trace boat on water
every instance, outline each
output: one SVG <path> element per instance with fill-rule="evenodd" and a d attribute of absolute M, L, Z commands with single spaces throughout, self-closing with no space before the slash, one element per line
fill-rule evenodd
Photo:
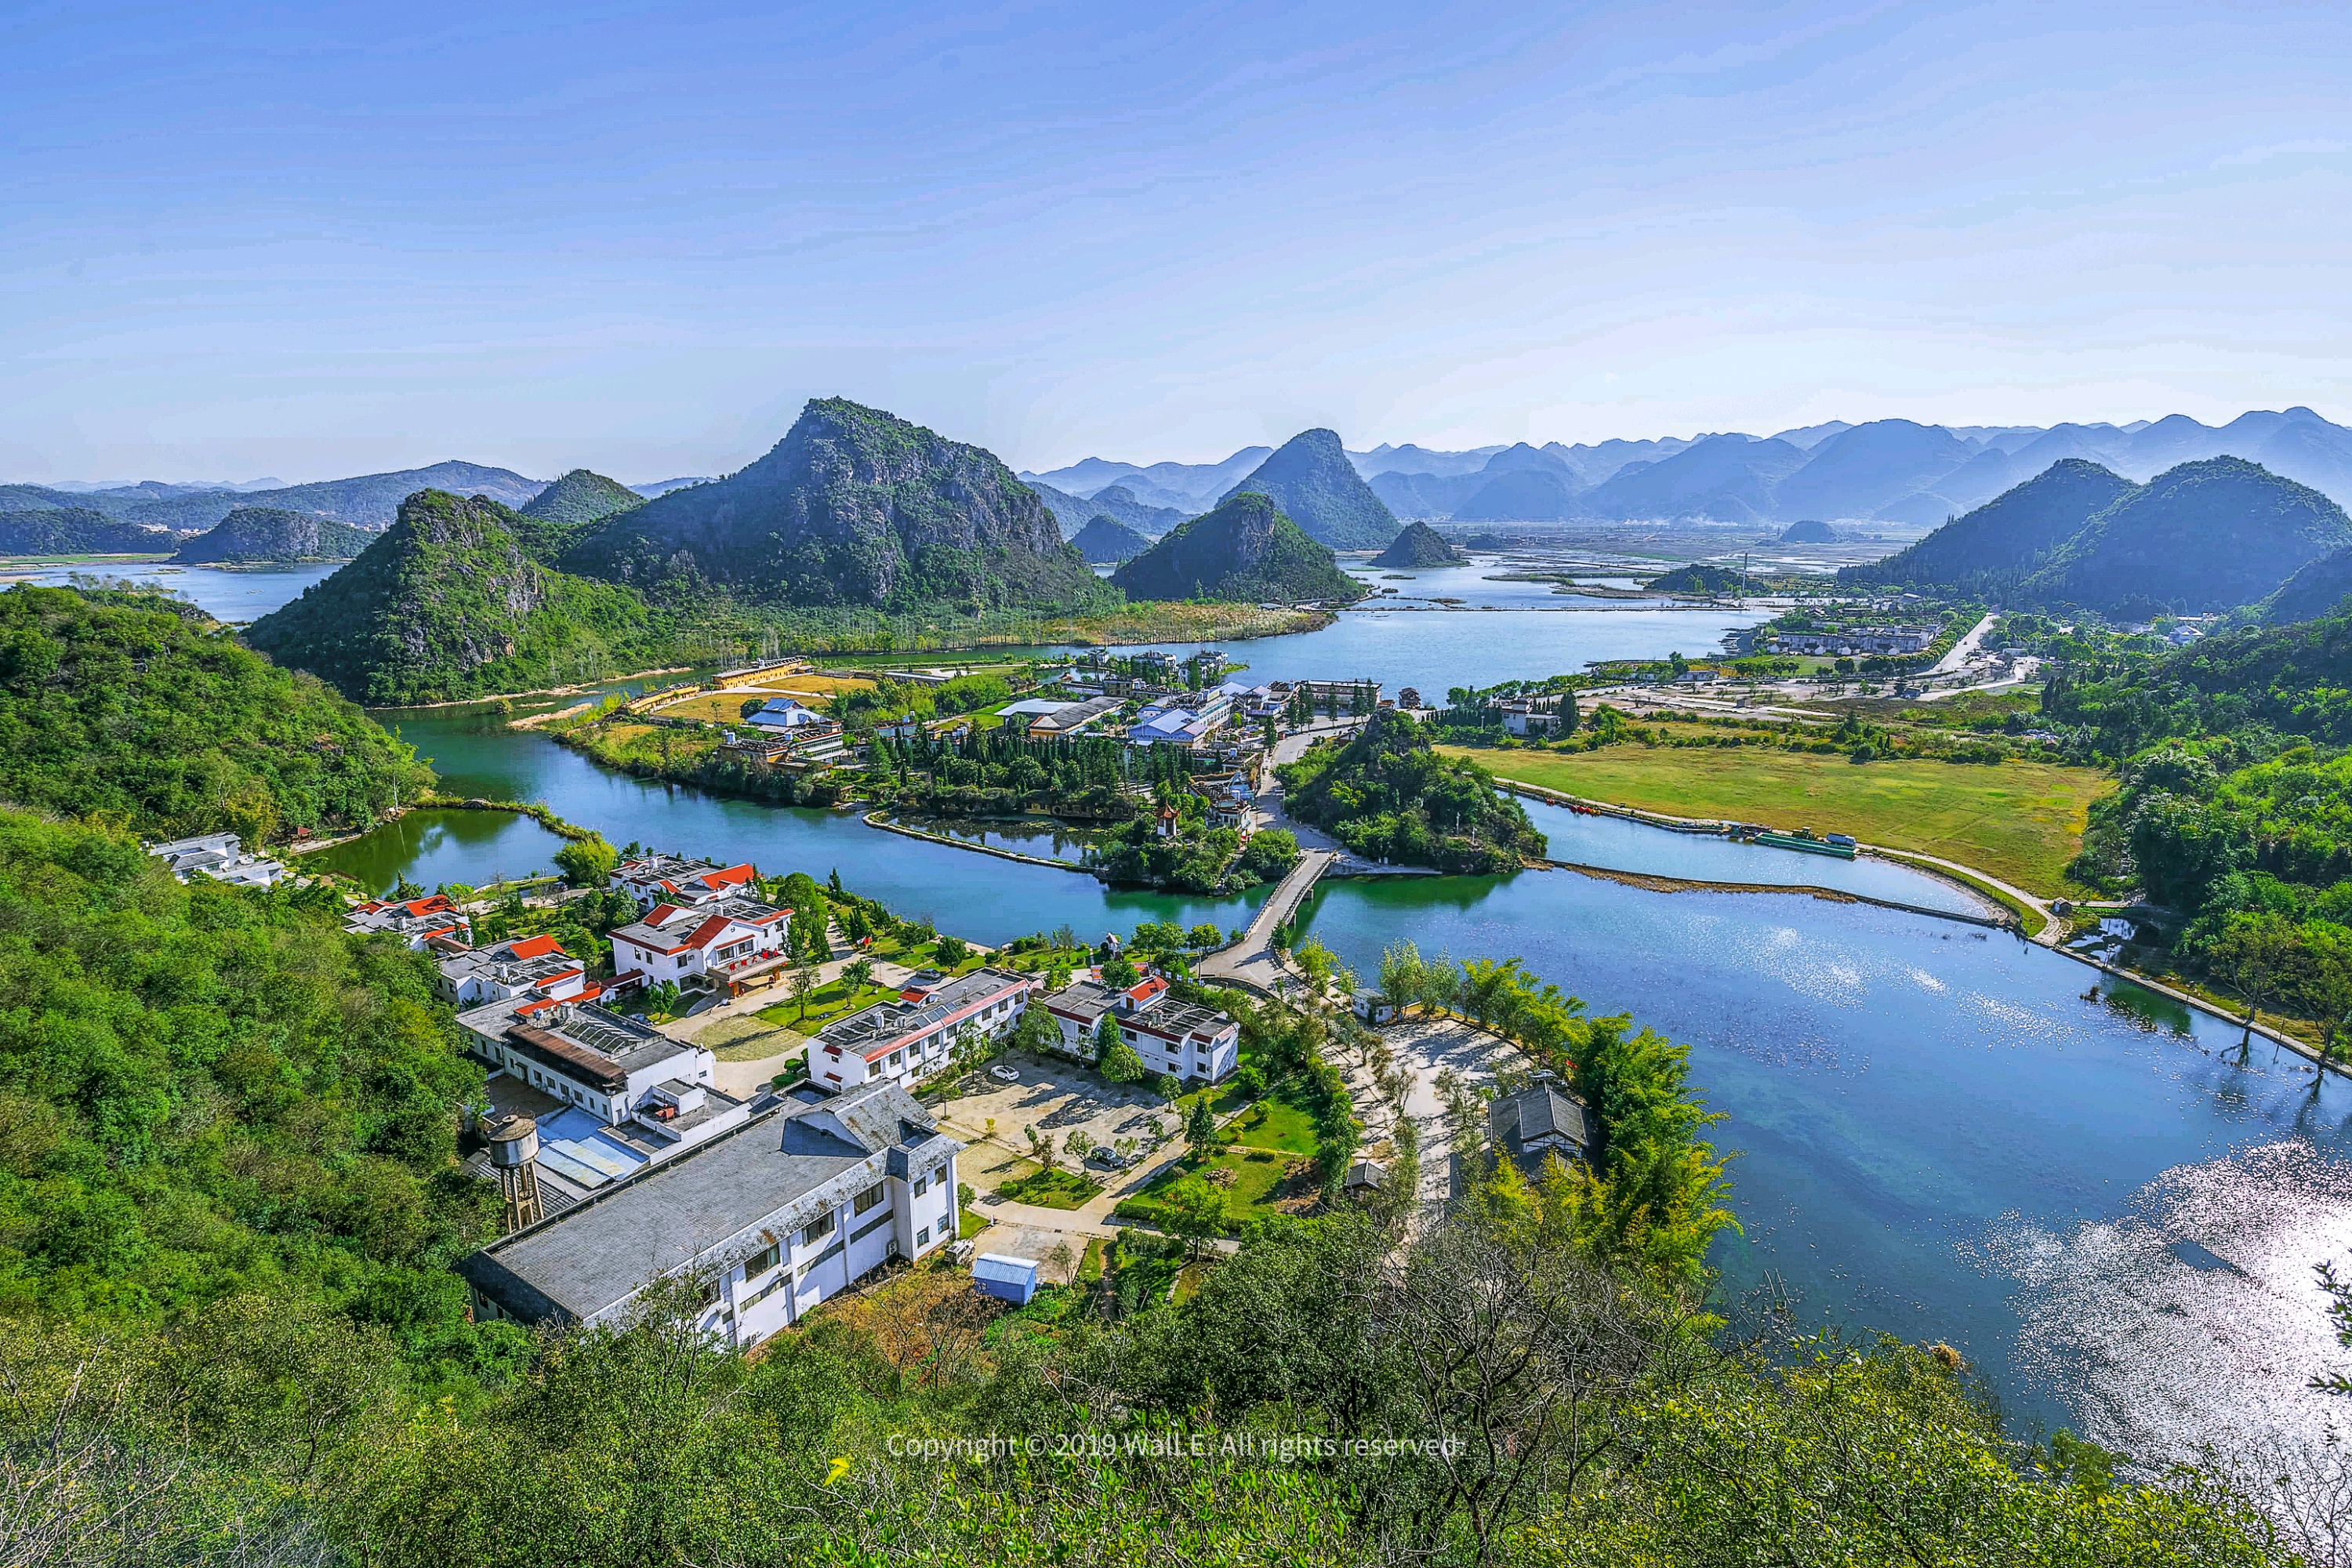
<path fill-rule="evenodd" d="M 1847 860 L 1856 858 L 1857 842 L 1849 835 L 1836 834 L 1816 837 L 1810 828 L 1801 827 L 1790 834 L 1769 829 L 1759 829 L 1741 836 L 1748 841 L 1759 845 L 1827 856 Z"/>

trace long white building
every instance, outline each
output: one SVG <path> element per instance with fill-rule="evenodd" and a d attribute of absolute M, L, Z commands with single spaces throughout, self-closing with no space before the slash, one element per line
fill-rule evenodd
<path fill-rule="evenodd" d="M 827 1091 L 851 1090 L 880 1079 L 908 1085 L 940 1069 L 951 1055 L 957 1040 L 967 1027 L 990 1037 L 1001 1037 L 1016 1024 L 1028 997 L 1041 988 L 1034 976 L 985 967 L 951 981 L 935 972 L 918 973 L 896 998 L 835 1021 L 812 1039 L 805 1051 L 810 1083 Z"/>
<path fill-rule="evenodd" d="M 817 1105 L 786 1102 L 673 1159 L 656 1164 L 461 1260 L 478 1320 L 506 1318 L 530 1324 L 623 1324 L 632 1320 L 645 1289 L 654 1280 L 686 1276 L 699 1298 L 698 1327 L 726 1342 L 744 1347 L 764 1340 L 893 1258 L 919 1258 L 951 1242 L 957 1232 L 958 1142 L 942 1132 L 931 1113 L 896 1084 L 879 1083 Z"/>

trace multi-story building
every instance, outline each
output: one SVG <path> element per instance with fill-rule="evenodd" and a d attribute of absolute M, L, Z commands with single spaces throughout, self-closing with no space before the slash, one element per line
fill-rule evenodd
<path fill-rule="evenodd" d="M 627 1324 L 650 1282 L 682 1278 L 697 1304 L 697 1326 L 737 1347 L 761 1342 L 893 1258 L 918 1259 L 951 1242 L 957 1232 L 958 1142 L 943 1133 L 930 1112 L 897 1085 L 881 1082 L 814 1106 L 786 1100 L 732 1131 L 619 1182 L 461 1260 L 478 1321 L 506 1318 L 530 1324 Z"/>
<path fill-rule="evenodd" d="M 583 963 L 568 955 L 554 937 L 543 934 L 514 939 L 479 950 L 446 943 L 452 951 L 439 960 L 436 993 L 459 1009 L 470 1009 L 488 1003 L 527 998 L 572 1001 L 588 988 Z"/>
<path fill-rule="evenodd" d="M 345 915 L 344 931 L 355 934 L 390 934 L 399 937 L 411 950 L 421 951 L 437 939 L 471 940 L 470 918 L 445 895 L 436 894 L 406 900 L 371 900 L 353 907 Z"/>
<path fill-rule="evenodd" d="M 287 874 L 287 868 L 277 860 L 243 853 L 238 834 L 220 833 L 148 845 L 147 853 L 163 859 L 176 879 L 185 882 L 192 872 L 237 886 L 271 887 Z"/>
<path fill-rule="evenodd" d="M 612 888 L 628 892 L 643 910 L 665 904 L 676 908 L 692 908 L 734 894 L 757 882 L 757 870 L 750 862 L 724 868 L 711 862 L 671 855 L 647 854 L 624 860 L 615 867 L 609 882 Z"/>
<path fill-rule="evenodd" d="M 698 978 L 719 987 L 788 959 L 786 944 L 790 910 L 744 897 L 727 896 L 684 908 L 657 903 L 641 920 L 615 929 L 611 934 L 616 990 L 626 991 L 667 982 L 682 985 Z"/>
<path fill-rule="evenodd" d="M 1150 1074 L 1171 1074 L 1181 1080 L 1219 1081 L 1236 1069 L 1239 1024 L 1230 1015 L 1173 999 L 1165 978 L 1150 973 L 1130 987 L 1116 988 L 1104 982 L 1098 969 L 1043 1000 L 1061 1029 L 1060 1050 L 1077 1059 L 1092 1061 L 1100 1022 L 1107 1014 L 1114 1016 L 1122 1041 L 1135 1048 Z"/>
<path fill-rule="evenodd" d="M 1014 1026 L 1028 997 L 1040 989 L 1034 976 L 985 967 L 952 980 L 929 971 L 916 974 L 898 997 L 835 1021 L 812 1039 L 805 1051 L 810 1083 L 829 1091 L 851 1090 L 878 1079 L 910 1084 L 944 1068 L 965 1029 L 991 1037 L 1002 1037 Z"/>

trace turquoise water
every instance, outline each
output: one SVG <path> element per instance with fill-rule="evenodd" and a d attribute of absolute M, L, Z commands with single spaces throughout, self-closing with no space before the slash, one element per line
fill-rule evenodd
<path fill-rule="evenodd" d="M 1694 657 L 1717 651 L 1726 633 L 1769 618 L 1763 612 L 1712 606 L 1701 609 L 1591 608 L 1588 600 L 1550 599 L 1551 607 L 1534 609 L 1381 608 L 1343 612 L 1333 625 L 1315 632 L 1219 644 L 1166 643 L 1147 645 L 1181 657 L 1197 647 L 1214 645 L 1247 666 L 1251 683 L 1301 678 L 1376 679 L 1391 697 L 1402 687 L 1413 686 L 1427 701 L 1441 701 L 1449 686 L 1581 673 L 1588 661 L 1662 657 L 1674 650 Z M 1543 584 L 1495 584 L 1499 587 L 1542 588 Z"/>
<path fill-rule="evenodd" d="M 300 869 L 341 872 L 377 892 L 389 891 L 403 876 L 426 889 L 452 881 L 478 887 L 553 868 L 553 857 L 564 841 L 531 817 L 514 813 L 464 810 L 414 810 L 361 838 L 299 857 Z"/>
<path fill-rule="evenodd" d="M 338 563 L 275 569 L 226 569 L 158 564 L 58 568 L 26 573 L 20 580 L 45 585 L 67 585 L 74 575 L 89 575 L 159 586 L 189 600 L 220 620 L 241 625 L 258 618 L 295 598 L 338 570 Z"/>
<path fill-rule="evenodd" d="M 1735 1292 L 1774 1283 L 1811 1317 L 1954 1344 L 1987 1373 L 2024 1426 L 2063 1425 L 2145 1458 L 2265 1428 L 2312 1434 L 2336 1410 L 2302 1386 L 2312 1372 L 2341 1364 L 2309 1270 L 2352 1249 L 2352 1091 L 2258 1050 L 2238 1066 L 2234 1030 L 2144 993 L 2116 993 L 2091 970 L 2005 935 L 1923 917 L 1774 893 L 1653 892 L 1561 870 L 1487 881 L 1445 879 L 1328 883 L 1313 900 L 1308 929 L 1367 974 L 1399 939 L 1461 956 L 1517 954 L 1601 1011 L 1625 1011 L 1692 1047 L 1696 1083 L 1717 1110 L 1745 1230 L 1717 1258 Z M 390 716 L 460 793 L 546 803 L 610 838 L 811 870 L 985 942 L 1067 923 L 1090 938 L 1153 918 L 1239 925 L 1255 901 L 1108 892 L 1091 879 L 879 833 L 847 813 L 773 809 L 607 773 L 539 736 L 448 710 Z M 1357 616 L 1291 645 L 1298 665 L 1433 687 L 1576 667 L 1588 658 L 1693 648 L 1726 616 L 1607 612 Z M 1800 856 L 1529 805 L 1556 858 L 1675 876 L 1837 886 L 1910 902 L 1967 910 L 1970 896 L 1899 867 Z M 370 860 L 384 875 L 403 853 L 438 880 L 481 878 L 459 824 Z M 1496 646 L 1534 668 L 1497 670 Z M 1273 642 L 1235 645 L 1255 662 Z"/>
<path fill-rule="evenodd" d="M 1887 862 L 1864 857 L 1850 861 L 1803 852 L 1741 843 L 1717 836 L 1673 832 L 1621 817 L 1582 815 L 1532 799 L 1519 800 L 1533 824 L 1548 837 L 1549 858 L 1615 869 L 1715 881 L 1821 886 L 1935 909 L 1998 916 L 2000 912 L 1954 884 Z"/>

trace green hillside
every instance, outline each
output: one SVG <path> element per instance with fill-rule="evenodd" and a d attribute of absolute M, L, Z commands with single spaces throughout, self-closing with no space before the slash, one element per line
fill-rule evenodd
<path fill-rule="evenodd" d="M 1308 537 L 1334 550 L 1379 549 L 1389 543 L 1398 532 L 1398 520 L 1358 472 L 1335 432 L 1314 428 L 1293 437 L 1223 498 L 1225 501 L 1248 491 L 1267 495 Z"/>
<path fill-rule="evenodd" d="M 181 563 L 225 563 L 347 560 L 354 558 L 379 536 L 374 531 L 356 528 L 312 514 L 275 508 L 249 507 L 234 510 L 211 531 L 184 542 L 172 559 Z"/>
<path fill-rule="evenodd" d="M 1425 522 L 1417 521 L 1407 524 L 1370 564 L 1387 569 L 1405 569 L 1460 563 L 1467 558 Z"/>
<path fill-rule="evenodd" d="M 518 515 L 499 502 L 426 489 L 405 500 L 394 524 L 351 564 L 247 629 L 247 643 L 286 665 L 310 670 L 354 699 L 374 706 L 415 704 L 525 689 L 661 664 L 673 646 L 671 621 L 629 588 L 576 578 L 534 561 L 518 535 Z"/>
<path fill-rule="evenodd" d="M 0 594 L 0 800 L 74 817 L 96 815 L 156 838 L 231 829 L 256 847 L 293 833 L 371 826 L 384 812 L 430 785 L 431 773 L 380 726 L 319 682 L 272 666 L 191 607 L 155 595 L 19 586 Z"/>
<path fill-rule="evenodd" d="M 1066 542 L 1044 501 L 992 455 L 885 413 L 837 398 L 812 400 L 784 438 L 765 457 L 725 479 L 662 496 L 611 520 L 569 548 L 560 560 L 566 570 L 661 595 L 697 595 L 719 587 L 758 603 L 907 611 L 947 605 L 972 614 L 1011 608 L 1087 614 L 1114 608 L 1117 599 Z"/>
<path fill-rule="evenodd" d="M 1360 857 L 1433 867 L 1449 874 L 1502 874 L 1519 869 L 1525 858 L 1542 858 L 1548 844 L 1517 800 L 1499 792 L 1485 770 L 1466 759 L 1438 755 L 1433 749 L 1431 730 L 1406 713 L 1384 709 L 1341 747 L 1321 747 L 1280 770 L 1289 815 L 1326 828 Z"/>
<path fill-rule="evenodd" d="M 109 518 L 92 508 L 76 507 L 42 507 L 16 510 L 0 510 L 0 555 L 38 555 L 161 553 L 171 551 L 177 542 L 173 535 Z"/>
<path fill-rule="evenodd" d="M 2311 561 L 2352 543 L 2352 521 L 2328 498 L 2242 458 L 2219 458 L 2178 466 L 2118 498 L 2063 544 L 2020 586 L 2021 595 L 2047 603 L 2078 605 L 2115 615 L 2137 616 L 2166 610 L 2192 613 L 2233 607 L 2264 598 Z"/>
<path fill-rule="evenodd" d="M 1949 586 L 1968 593 L 1995 593 L 2013 587 L 2046 556 L 2074 536 L 2095 517 L 2135 489 L 2128 480 L 2095 463 L 2068 458 L 1945 525 L 1909 547 L 1876 563 L 1840 569 L 1841 583 Z"/>
<path fill-rule="evenodd" d="M 568 471 L 519 509 L 515 531 L 529 552 L 541 561 L 552 563 L 566 548 L 605 520 L 646 504 L 646 498 L 606 477 L 583 468 Z"/>
<path fill-rule="evenodd" d="M 1255 603 L 1352 602 L 1366 594 L 1365 586 L 1337 568 L 1330 550 L 1308 537 L 1264 494 L 1247 490 L 1231 497 L 1212 511 L 1183 523 L 1112 574 L 1111 583 L 1134 600 L 1204 599 Z"/>

